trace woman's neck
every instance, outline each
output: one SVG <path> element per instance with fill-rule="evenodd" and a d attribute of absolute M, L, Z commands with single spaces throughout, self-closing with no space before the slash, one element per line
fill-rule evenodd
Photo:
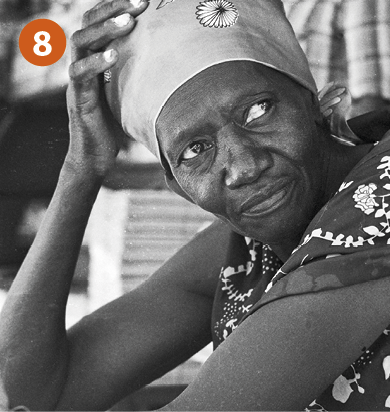
<path fill-rule="evenodd" d="M 327 177 L 325 181 L 322 199 L 310 221 L 334 195 L 338 190 L 344 180 L 352 170 L 367 153 L 372 149 L 372 145 L 345 146 L 331 139 L 329 150 L 329 154 L 326 160 L 327 164 Z M 293 251 L 299 244 L 304 233 L 298 233 L 292 238 L 286 239 L 281 243 L 269 245 L 279 258 L 284 262 L 288 259 Z"/>
<path fill-rule="evenodd" d="M 367 144 L 355 146 L 345 146 L 333 141 L 332 142 L 330 154 L 328 162 L 328 169 L 327 178 L 325 183 L 324 200 L 322 207 L 331 199 L 338 190 L 342 183 L 344 182 L 348 175 L 363 158 L 369 153 L 373 146 L 372 144 Z"/>

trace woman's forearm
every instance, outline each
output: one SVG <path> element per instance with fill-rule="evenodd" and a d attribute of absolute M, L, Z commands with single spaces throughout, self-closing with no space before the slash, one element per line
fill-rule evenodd
<path fill-rule="evenodd" d="M 112 40 L 129 34 L 135 26 L 135 18 L 148 7 L 148 2 L 108 1 L 97 3 L 92 12 L 83 14 L 83 28 L 75 32 L 71 39 L 71 61 L 67 96 L 70 136 L 69 149 L 56 191 L 37 236 L 9 292 L 0 320 L 0 372 L 12 407 L 18 404 L 25 404 L 29 409 L 54 410 L 67 379 L 69 349 L 65 328 L 65 313 L 68 294 L 85 228 L 94 202 L 104 177 L 113 165 L 125 135 L 105 103 L 102 85 L 104 71 L 111 69 L 118 61 L 118 51 L 107 47 Z"/>
<path fill-rule="evenodd" d="M 68 353 L 65 325 L 65 312 L 68 295 L 86 225 L 95 199 L 100 187 L 101 179 L 78 174 L 65 166 L 62 171 L 56 191 L 34 242 L 8 294 L 0 319 L 0 371 L 12 406 L 23 404 L 32 409 L 39 398 L 39 409 L 45 404 L 49 410 L 54 408 L 66 377 Z"/>

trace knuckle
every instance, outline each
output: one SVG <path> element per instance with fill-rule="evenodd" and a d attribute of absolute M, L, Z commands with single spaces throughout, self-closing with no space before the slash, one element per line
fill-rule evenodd
<path fill-rule="evenodd" d="M 92 18 L 93 14 L 94 14 L 92 9 L 90 9 L 85 12 L 82 17 L 82 26 L 85 27 L 89 25 L 92 20 Z"/>
<path fill-rule="evenodd" d="M 102 1 L 95 6 L 91 9 L 87 10 L 83 15 L 82 22 L 82 27 L 87 27 L 91 25 L 108 19 L 125 10 L 129 7 L 129 0 L 113 0 L 109 1 Z"/>
<path fill-rule="evenodd" d="M 106 2 L 106 6 L 108 14 L 112 15 L 116 15 L 118 13 L 122 12 L 128 8 L 129 6 L 129 1 L 127 0 L 113 0 L 107 3 Z"/>
<path fill-rule="evenodd" d="M 84 76 L 85 68 L 85 63 L 82 61 L 76 61 L 70 65 L 68 71 L 70 80 L 77 82 Z"/>
<path fill-rule="evenodd" d="M 101 56 L 101 53 L 97 53 L 75 62 L 70 65 L 68 71 L 69 77 L 72 81 L 77 83 L 83 81 L 87 80 L 96 76 L 101 72 L 105 70 L 105 64 Z"/>
<path fill-rule="evenodd" d="M 114 2 L 110 1 L 102 3 L 100 8 L 96 10 L 95 11 L 97 13 L 94 13 L 93 18 L 95 20 L 100 20 L 100 21 L 106 18 L 110 17 L 115 10 L 115 8 L 112 3 Z M 91 10 L 91 12 L 94 12 L 94 10 Z"/>
<path fill-rule="evenodd" d="M 76 80 L 74 79 L 78 76 L 76 76 L 76 70 L 75 63 L 72 63 L 69 67 L 68 71 L 69 77 L 72 80 Z"/>
<path fill-rule="evenodd" d="M 82 27 L 84 27 L 88 25 L 89 17 L 90 10 L 89 12 L 89 10 L 83 14 L 82 19 Z"/>
<path fill-rule="evenodd" d="M 79 45 L 81 37 L 81 30 L 77 30 L 79 31 L 74 32 L 71 36 L 70 40 L 72 45 L 77 46 Z"/>
<path fill-rule="evenodd" d="M 116 0 L 114 0 L 107 3 L 107 9 L 111 12 L 115 12 L 118 7 L 118 3 L 120 3 Z"/>

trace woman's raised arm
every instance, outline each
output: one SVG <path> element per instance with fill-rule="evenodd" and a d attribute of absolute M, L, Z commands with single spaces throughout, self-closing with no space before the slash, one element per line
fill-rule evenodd
<path fill-rule="evenodd" d="M 24 405 L 33 410 L 105 410 L 131 392 L 161 376 L 193 355 L 210 341 L 211 309 L 219 271 L 225 258 L 225 246 L 229 240 L 230 230 L 226 225 L 218 221 L 199 234 L 142 285 L 138 288 L 101 308 L 83 319 L 66 333 L 64 323 L 66 302 L 78 247 L 71 242 L 77 238 L 79 246 L 86 216 L 77 217 L 78 211 L 87 212 L 75 201 L 66 201 L 66 188 L 63 192 L 58 188 L 58 200 L 53 200 L 52 211 L 48 214 L 32 249 L 13 285 L 3 311 L 0 326 L 0 369 L 11 406 Z M 74 191 L 84 188 L 74 185 Z M 79 195 L 81 204 L 86 197 Z M 55 211 L 59 211 L 60 216 L 55 216 Z M 62 204 L 60 194 L 64 195 Z"/>
<path fill-rule="evenodd" d="M 72 36 L 72 63 L 69 70 L 70 84 L 67 93 L 71 140 L 70 147 L 59 178 L 58 186 L 38 234 L 10 290 L 1 316 L 0 327 L 0 369 L 11 404 L 24 403 L 30 408 L 53 410 L 58 400 L 67 375 L 68 348 L 64 321 L 67 298 L 80 246 L 91 209 L 104 177 L 114 161 L 120 145 L 118 138 L 119 127 L 113 120 L 109 111 L 102 102 L 102 89 L 101 74 L 115 64 L 118 56 L 115 50 L 102 51 L 111 40 L 129 33 L 135 25 L 135 18 L 147 8 L 147 2 L 138 1 L 136 6 L 125 0 L 101 2 L 84 15 L 82 29 Z"/>
<path fill-rule="evenodd" d="M 115 160 L 118 144 L 114 137 L 117 127 L 105 106 L 100 104 L 101 85 L 96 77 L 116 63 L 117 52 L 94 52 L 115 37 L 130 32 L 134 26 L 133 17 L 141 13 L 147 6 L 142 2 L 136 9 L 126 0 L 118 0 L 110 2 L 101 2 L 84 17 L 84 28 L 73 36 L 73 63 L 70 69 L 71 81 L 68 93 L 71 139 L 70 149 L 61 173 L 56 191 L 36 238 L 10 290 L 0 318 L 0 373 L 11 408 L 22 404 L 32 410 L 105 410 L 130 392 L 162 375 L 195 353 L 209 342 L 212 301 L 230 232 L 225 224 L 217 222 L 198 235 L 140 287 L 84 318 L 69 331 L 65 331 L 65 316 L 66 304 L 80 246 L 91 209 L 105 174 Z M 123 15 L 117 20 L 112 20 L 116 15 Z"/>

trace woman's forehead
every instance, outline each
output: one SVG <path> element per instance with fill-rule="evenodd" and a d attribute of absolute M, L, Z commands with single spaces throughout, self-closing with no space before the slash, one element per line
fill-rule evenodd
<path fill-rule="evenodd" d="M 233 87 L 240 86 L 244 89 L 247 85 L 255 82 L 262 86 L 266 87 L 273 84 L 277 84 L 281 77 L 287 77 L 275 70 L 262 64 L 257 63 L 250 61 L 230 61 L 209 67 L 190 79 L 175 91 L 171 97 L 176 98 L 185 93 L 197 91 L 199 95 L 207 95 L 213 90 L 218 90 L 219 92 L 230 91 Z"/>
<path fill-rule="evenodd" d="M 204 115 L 212 115 L 211 109 L 219 110 L 227 109 L 243 100 L 248 96 L 256 95 L 262 92 L 285 93 L 298 91 L 299 85 L 282 73 L 261 64 L 249 61 L 232 61 L 210 67 L 193 77 L 175 91 L 164 106 L 157 121 L 156 127 L 158 135 L 168 129 L 170 134 L 187 123 Z"/>

